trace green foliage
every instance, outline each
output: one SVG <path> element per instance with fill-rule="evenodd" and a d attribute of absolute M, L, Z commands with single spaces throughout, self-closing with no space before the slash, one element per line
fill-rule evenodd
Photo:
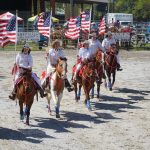
<path fill-rule="evenodd" d="M 132 13 L 134 17 L 134 20 L 141 21 L 150 21 L 150 0 L 117 0 L 114 2 L 114 6 L 115 12 L 120 13 Z"/>

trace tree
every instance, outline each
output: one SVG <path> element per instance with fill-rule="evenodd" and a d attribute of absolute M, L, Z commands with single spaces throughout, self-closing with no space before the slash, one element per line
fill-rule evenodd
<path fill-rule="evenodd" d="M 134 18 L 134 20 L 139 21 L 150 21 L 150 4 L 149 0 L 117 0 L 114 2 L 114 6 L 115 12 L 120 13 L 132 13 Z"/>

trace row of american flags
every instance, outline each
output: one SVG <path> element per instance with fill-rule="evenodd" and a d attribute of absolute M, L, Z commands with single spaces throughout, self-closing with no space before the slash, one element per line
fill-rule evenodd
<path fill-rule="evenodd" d="M 91 17 L 91 12 L 89 11 L 85 11 L 81 13 L 80 16 L 75 17 L 71 17 L 68 21 L 68 27 L 65 33 L 65 36 L 68 38 L 72 40 L 78 39 L 79 37 L 81 32 L 86 33 L 90 33 Z M 9 43 L 15 43 L 17 40 L 17 32 L 16 27 L 17 21 L 21 18 L 14 16 L 16 15 L 7 15 L 8 19 L 6 20 L 1 19 L 2 17 L 2 15 L 0 15 L 0 45 L 3 47 L 7 45 Z M 34 22 L 34 27 L 38 29 L 39 33 L 49 38 L 51 33 L 50 34 L 52 22 L 51 20 L 52 17 L 51 12 L 44 12 L 37 16 Z M 100 19 L 99 30 L 99 34 L 102 35 L 106 32 L 106 18 L 104 15 L 101 21 Z"/>

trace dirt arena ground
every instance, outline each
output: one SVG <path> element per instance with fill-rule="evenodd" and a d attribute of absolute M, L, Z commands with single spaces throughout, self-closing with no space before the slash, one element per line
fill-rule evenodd
<path fill-rule="evenodd" d="M 48 113 L 46 106 L 47 104 L 46 99 L 39 99 L 38 103 L 35 99 L 31 109 L 30 126 L 25 125 L 19 118 L 19 105 L 8 99 L 8 95 L 12 89 L 12 77 L 10 73 L 15 57 L 14 52 L 10 52 L 0 51 L 0 150 L 146 150 L 150 149 L 150 52 L 146 51 L 134 52 L 136 51 L 124 51 L 122 50 L 120 54 L 121 56 L 121 63 L 124 70 L 121 72 L 117 72 L 116 82 L 113 91 L 109 91 L 102 86 L 100 99 L 95 98 L 91 100 L 93 111 L 89 112 L 83 103 L 84 97 L 83 93 L 80 101 L 77 104 L 74 99 L 74 92 L 69 93 L 64 89 L 64 95 L 61 104 L 61 116 L 64 120 L 57 120 L 55 117 L 53 112 L 51 117 Z M 44 52 L 32 52 L 34 63 L 33 71 L 39 75 L 40 75 L 41 71 L 46 69 L 46 62 L 44 58 Z M 71 78 L 71 68 L 75 61 L 76 50 L 66 50 L 65 52 L 68 58 L 68 65 L 69 69 L 68 77 Z M 52 102 L 52 110 L 54 106 Z"/>

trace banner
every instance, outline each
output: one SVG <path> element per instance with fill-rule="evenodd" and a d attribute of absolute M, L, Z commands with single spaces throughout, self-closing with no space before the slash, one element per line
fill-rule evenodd
<path fill-rule="evenodd" d="M 113 34 L 113 38 L 117 41 L 130 41 L 130 33 L 126 33 L 128 32 L 124 33 L 111 33 Z"/>
<path fill-rule="evenodd" d="M 18 35 L 18 41 L 35 41 L 36 42 L 40 40 L 40 33 L 38 32 L 18 32 L 18 33 L 17 37 Z"/>

